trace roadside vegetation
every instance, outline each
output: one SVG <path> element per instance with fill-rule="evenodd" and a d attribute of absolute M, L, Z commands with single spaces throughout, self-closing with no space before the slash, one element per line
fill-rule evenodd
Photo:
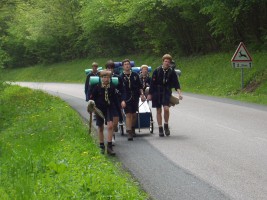
<path fill-rule="evenodd" d="M 7 85 L 4 81 L 62 82 L 69 83 L 84 83 L 86 77 L 84 70 L 91 67 L 91 62 L 96 61 L 103 67 L 107 60 L 122 61 L 125 57 L 135 61 L 136 67 L 146 63 L 154 69 L 161 64 L 161 56 L 166 53 L 171 53 L 182 73 L 180 80 L 183 92 L 188 92 L 229 98 L 247 102 L 267 105 L 267 13 L 267 4 L 265 0 L 235 0 L 231 1 L 221 0 L 186 0 L 172 1 L 160 0 L 156 1 L 148 0 L 131 1 L 125 0 L 116 1 L 82 0 L 34 0 L 30 1 L 20 0 L 1 0 L 0 5 L 0 182 L 0 199 L 142 199 L 147 199 L 146 194 L 140 190 L 139 186 L 127 173 L 123 172 L 119 163 L 100 154 L 93 138 L 87 134 L 87 127 L 77 114 L 61 100 L 38 91 Z M 244 70 L 244 86 L 241 90 L 241 70 L 231 68 L 230 60 L 240 40 L 245 43 L 253 58 L 253 68 Z"/>
<path fill-rule="evenodd" d="M 207 95 L 223 97 L 254 103 L 267 105 L 267 52 L 250 52 L 253 59 L 253 66 L 249 69 L 244 69 L 244 87 L 241 91 L 241 70 L 239 69 L 232 68 L 230 60 L 235 50 L 234 48 L 233 51 L 228 53 L 218 53 L 201 56 L 179 57 L 173 56 L 179 69 L 183 72 L 180 78 L 181 85 L 184 92 L 188 92 Z M 75 60 L 71 62 L 67 62 L 49 65 L 38 65 L 26 68 L 10 69 L 2 69 L 1 72 L 5 81 L 34 81 L 49 82 L 84 83 L 86 77 L 84 70 L 91 67 L 91 63 L 94 61 L 98 62 L 100 66 L 104 66 L 105 62 L 110 59 L 117 61 L 122 61 L 125 57 L 135 61 L 136 67 L 146 63 L 154 69 L 161 64 L 161 56 L 144 55 L 130 55 L 122 57 L 102 57 L 100 58 Z"/>
<path fill-rule="evenodd" d="M 91 199 L 130 199 L 134 200 L 139 199 L 148 199 L 147 195 L 141 190 L 137 182 L 134 181 L 129 174 L 122 170 L 122 166 L 114 158 L 112 159 L 100 154 L 99 150 L 93 138 L 88 133 L 87 127 L 78 114 L 59 98 L 48 95 L 43 92 L 0 83 L 0 174 L 0 200 L 15 199 Z"/>
<path fill-rule="evenodd" d="M 33 0 L 29 1 L 21 0 L 0 0 L 0 65 L 6 68 L 23 67 L 40 63 L 50 63 L 61 62 L 93 56 L 105 57 L 109 55 L 122 55 L 146 53 L 160 55 L 169 52 L 175 52 L 180 56 L 186 56 L 233 50 L 242 40 L 250 50 L 266 50 L 267 40 L 267 5 L 266 0 L 190 0 L 178 0 L 174 1 L 168 0 L 140 0 L 136 1 L 122 0 L 103 1 L 95 0 L 45 0 Z"/>

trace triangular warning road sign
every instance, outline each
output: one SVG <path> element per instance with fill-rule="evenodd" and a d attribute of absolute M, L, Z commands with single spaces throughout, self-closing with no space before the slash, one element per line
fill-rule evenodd
<path fill-rule="evenodd" d="M 252 59 L 244 44 L 242 43 L 244 42 L 240 42 L 240 43 L 231 60 L 231 62 L 252 62 Z"/>

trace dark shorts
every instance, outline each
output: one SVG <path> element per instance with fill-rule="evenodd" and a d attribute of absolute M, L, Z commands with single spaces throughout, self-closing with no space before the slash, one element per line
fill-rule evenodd
<path fill-rule="evenodd" d="M 115 110 L 112 106 L 111 108 L 109 108 L 105 111 L 102 110 L 103 113 L 105 117 L 105 120 L 97 115 L 96 116 L 96 125 L 98 126 L 102 126 L 104 123 L 104 121 L 106 125 L 108 123 L 106 122 L 113 121 L 114 113 L 116 112 L 116 108 Z"/>
<path fill-rule="evenodd" d="M 170 102 L 171 92 L 165 91 L 166 92 L 159 91 L 161 92 L 155 92 L 152 96 L 152 107 L 155 108 L 161 108 L 163 106 L 169 106 Z"/>
<path fill-rule="evenodd" d="M 113 113 L 113 117 L 119 117 L 119 111 L 116 107 L 116 109 L 114 109 Z"/>
<path fill-rule="evenodd" d="M 114 108 L 113 117 L 119 117 L 120 116 L 121 108 L 120 101 L 116 99 L 116 102 L 114 102 Z"/>
<path fill-rule="evenodd" d="M 130 100 L 131 101 L 126 102 L 126 108 L 125 106 L 124 111 L 127 115 L 127 113 L 136 113 L 138 110 L 139 102 L 139 98 L 134 98 Z"/>

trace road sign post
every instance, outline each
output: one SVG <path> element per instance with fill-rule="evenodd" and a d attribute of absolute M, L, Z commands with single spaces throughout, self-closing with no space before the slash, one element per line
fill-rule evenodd
<path fill-rule="evenodd" d="M 244 87 L 244 68 L 241 68 L 241 89 L 245 88 Z"/>
<path fill-rule="evenodd" d="M 241 70 L 241 89 L 243 89 L 244 85 L 244 68 L 251 68 L 252 66 L 252 59 L 243 42 L 240 42 L 240 43 L 235 52 L 231 60 L 232 66 L 235 68 L 240 68 Z"/>

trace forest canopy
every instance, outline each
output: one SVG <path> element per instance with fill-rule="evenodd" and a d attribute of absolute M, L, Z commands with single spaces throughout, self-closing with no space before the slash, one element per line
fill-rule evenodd
<path fill-rule="evenodd" d="M 50 63 L 95 56 L 106 56 L 144 53 L 159 54 L 170 52 L 174 52 L 179 55 L 184 56 L 221 51 L 227 51 L 236 47 L 241 41 L 254 50 L 267 50 L 267 0 L 141 0 L 136 1 L 124 0 L 5 0 L 1 0 L 0 5 L 0 66 L 7 67 L 21 67 L 41 63 Z"/>

